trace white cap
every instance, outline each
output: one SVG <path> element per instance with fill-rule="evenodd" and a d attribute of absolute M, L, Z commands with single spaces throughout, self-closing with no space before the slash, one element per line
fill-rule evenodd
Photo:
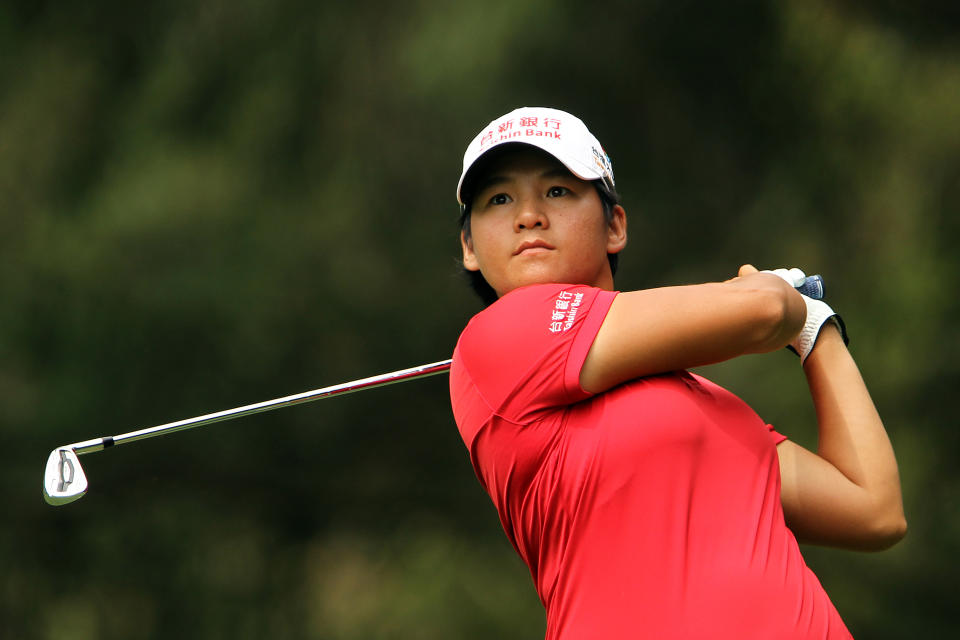
<path fill-rule="evenodd" d="M 614 185 L 612 166 L 609 158 L 598 141 L 579 118 L 560 110 L 541 107 L 521 107 L 494 120 L 481 131 L 468 146 L 464 156 L 462 173 L 457 188 L 457 200 L 463 205 L 461 190 L 468 172 L 478 159 L 494 148 L 507 143 L 522 143 L 537 147 L 553 156 L 577 177 L 589 181 L 602 179 L 607 187 L 612 189 Z"/>

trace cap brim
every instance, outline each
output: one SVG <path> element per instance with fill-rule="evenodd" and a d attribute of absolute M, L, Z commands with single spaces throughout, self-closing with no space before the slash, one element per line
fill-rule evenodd
<path fill-rule="evenodd" d="M 463 188 L 471 171 L 475 168 L 480 160 L 488 155 L 492 150 L 504 148 L 509 145 L 521 145 L 533 147 L 543 151 L 560 162 L 575 176 L 583 180 L 590 181 L 604 179 L 604 174 L 595 166 L 585 165 L 573 158 L 564 156 L 564 154 L 556 153 L 556 149 L 551 149 L 546 142 L 542 143 L 536 140 L 508 140 L 494 144 L 480 154 L 463 170 L 457 186 L 457 201 L 462 205 L 466 204 L 463 199 Z"/>

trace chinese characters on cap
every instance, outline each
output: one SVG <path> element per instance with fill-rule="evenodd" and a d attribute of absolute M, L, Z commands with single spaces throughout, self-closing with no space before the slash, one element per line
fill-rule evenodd
<path fill-rule="evenodd" d="M 548 137 L 557 140 L 561 140 L 561 120 L 550 117 L 530 116 L 504 120 L 499 122 L 485 133 L 480 142 L 481 149 L 493 144 L 524 137 Z"/>

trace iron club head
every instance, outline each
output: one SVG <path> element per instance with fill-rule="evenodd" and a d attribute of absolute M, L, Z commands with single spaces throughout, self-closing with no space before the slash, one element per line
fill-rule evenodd
<path fill-rule="evenodd" d="M 44 478 L 43 491 L 45 502 L 55 506 L 66 504 L 79 499 L 85 494 L 88 486 L 87 480 L 76 453 L 72 448 L 59 448 L 52 451 L 47 462 Z"/>

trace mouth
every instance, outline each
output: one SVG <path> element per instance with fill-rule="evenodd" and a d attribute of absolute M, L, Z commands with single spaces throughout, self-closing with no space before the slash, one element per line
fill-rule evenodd
<path fill-rule="evenodd" d="M 554 249 L 554 247 L 548 243 L 539 239 L 523 242 L 513 253 L 514 256 L 523 255 L 530 255 L 547 252 Z"/>

